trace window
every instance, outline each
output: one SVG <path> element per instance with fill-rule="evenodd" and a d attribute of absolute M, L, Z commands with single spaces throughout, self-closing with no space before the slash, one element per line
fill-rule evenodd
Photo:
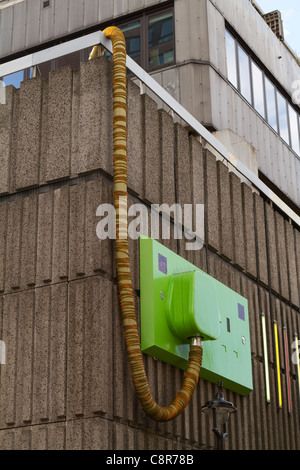
<path fill-rule="evenodd" d="M 277 116 L 276 103 L 276 94 L 274 85 L 271 82 L 266 76 L 265 79 L 266 100 L 267 112 L 267 120 L 270 126 L 277 132 L 278 132 Z"/>
<path fill-rule="evenodd" d="M 277 91 L 278 114 L 279 126 L 279 132 L 281 137 L 288 143 L 290 143 L 289 140 L 289 131 L 288 122 L 287 107 L 287 103 L 284 97 Z"/>
<path fill-rule="evenodd" d="M 75 70 L 79 70 L 80 66 L 80 63 L 83 59 L 81 52 L 82 51 L 78 51 L 56 59 L 55 69 L 64 67 L 69 66 L 70 66 Z"/>
<path fill-rule="evenodd" d="M 299 154 L 300 156 L 300 148 L 299 127 L 299 122 L 298 117 L 296 111 L 292 108 L 290 104 L 288 105 L 289 113 L 290 130 L 291 136 L 291 146 L 295 152 Z"/>
<path fill-rule="evenodd" d="M 127 54 L 146 70 L 150 70 L 168 65 L 174 63 L 175 59 L 174 32 L 174 26 L 173 9 L 159 11 L 155 14 L 144 14 L 140 17 L 125 24 L 118 25 L 125 36 L 127 49 Z"/>
<path fill-rule="evenodd" d="M 242 94 L 247 100 L 250 104 L 252 102 L 251 97 L 251 93 L 250 72 L 250 68 L 249 57 L 245 52 L 239 45 L 238 48 L 238 52 L 239 70 L 240 90 Z"/>
<path fill-rule="evenodd" d="M 254 108 L 259 112 L 261 116 L 265 118 L 265 103 L 264 94 L 263 77 L 263 73 L 253 61 L 252 62 L 252 70 L 253 90 Z"/>
<path fill-rule="evenodd" d="M 293 106 L 291 98 L 288 100 L 275 84 L 267 77 L 268 73 L 263 66 L 259 66 L 256 60 L 241 45 L 234 34 L 226 30 L 226 42 L 227 72 L 228 80 L 266 121 L 273 129 L 291 148 L 296 153 L 300 156 L 300 114 L 295 106 Z"/>
<path fill-rule="evenodd" d="M 126 44 L 127 54 L 133 59 L 140 65 L 141 63 L 141 21 L 140 20 L 129 23 L 121 28 L 123 33 L 126 40 Z"/>
<path fill-rule="evenodd" d="M 232 36 L 227 30 L 226 33 L 226 42 L 227 62 L 227 66 L 228 78 L 231 83 L 237 88 L 238 88 L 237 76 L 237 65 L 236 48 L 236 44 L 235 40 Z"/>
<path fill-rule="evenodd" d="M 149 18 L 148 29 L 148 66 L 151 68 L 174 62 L 174 50 L 173 39 L 174 35 L 173 28 L 173 15 L 170 11 L 169 13 Z"/>

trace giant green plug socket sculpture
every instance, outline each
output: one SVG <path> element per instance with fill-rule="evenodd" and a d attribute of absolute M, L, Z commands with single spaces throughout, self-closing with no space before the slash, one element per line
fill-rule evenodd
<path fill-rule="evenodd" d="M 242 395 L 247 395 L 253 390 L 251 359 L 251 348 L 248 309 L 248 303 L 246 299 L 162 245 L 153 239 L 142 236 L 140 240 L 140 284 L 141 306 L 141 345 L 142 351 L 158 359 L 185 370 L 189 354 L 190 344 L 190 339 L 198 336 L 203 339 L 203 359 L 200 377 L 215 383 L 222 379 L 224 387 Z"/>

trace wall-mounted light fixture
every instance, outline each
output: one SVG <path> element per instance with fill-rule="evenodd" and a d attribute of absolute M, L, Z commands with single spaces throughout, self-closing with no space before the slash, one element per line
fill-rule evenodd
<path fill-rule="evenodd" d="M 237 412 L 237 408 L 232 403 L 225 400 L 223 394 L 222 389 L 223 385 L 222 381 L 218 381 L 218 391 L 214 399 L 207 402 L 201 409 L 202 413 L 206 413 L 210 410 L 212 410 L 213 416 L 213 427 L 212 431 L 215 433 L 217 440 L 217 450 L 224 450 L 224 441 L 228 436 L 226 426 L 231 414 Z"/>

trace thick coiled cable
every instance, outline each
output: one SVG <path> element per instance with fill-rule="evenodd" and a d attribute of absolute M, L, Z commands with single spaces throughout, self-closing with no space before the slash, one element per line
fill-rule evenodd
<path fill-rule="evenodd" d="M 169 421 L 179 415 L 187 406 L 197 386 L 202 360 L 202 343 L 197 341 L 191 345 L 187 369 L 181 388 L 174 399 L 169 405 L 162 407 L 157 404 L 151 392 L 144 367 L 137 322 L 135 305 L 130 266 L 127 218 L 127 91 L 126 62 L 126 43 L 123 33 L 116 27 L 109 27 L 102 32 L 112 41 L 113 51 L 113 170 L 114 191 L 113 195 L 116 214 L 116 229 L 115 254 L 120 302 L 122 313 L 124 335 L 127 349 L 132 377 L 137 396 L 144 411 L 149 417 L 156 421 L 163 422 Z M 98 55 L 98 46 L 95 46 L 90 55 L 90 60 Z"/>

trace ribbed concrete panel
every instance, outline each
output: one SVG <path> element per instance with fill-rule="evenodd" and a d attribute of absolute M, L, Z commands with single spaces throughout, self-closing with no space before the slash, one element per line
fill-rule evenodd
<path fill-rule="evenodd" d="M 12 123 L 11 146 L 10 160 L 9 183 L 9 188 L 10 192 L 14 192 L 16 185 L 16 175 L 17 153 L 17 146 L 18 124 L 19 109 L 20 97 L 20 90 L 15 90 L 14 95 L 12 115 L 13 116 Z"/>
<path fill-rule="evenodd" d="M 70 256 L 70 278 L 72 279 L 85 274 L 85 256 L 84 247 L 85 225 L 85 185 L 83 184 L 70 187 L 70 246 L 69 250 Z"/>
<path fill-rule="evenodd" d="M 233 250 L 234 254 L 233 261 L 234 265 L 235 265 L 241 269 L 243 269 L 245 265 L 245 238 L 244 223 L 242 203 L 242 197 L 241 180 L 233 173 L 229 173 L 230 180 L 231 198 L 233 238 Z"/>
<path fill-rule="evenodd" d="M 104 169 L 107 172 L 112 173 L 112 160 L 110 157 L 112 153 L 112 71 L 111 64 L 103 58 L 96 58 L 95 60 L 82 63 L 80 78 L 80 95 L 79 126 L 78 130 L 79 134 L 79 158 L 77 162 L 77 174 L 84 173 L 100 168 Z"/>
<path fill-rule="evenodd" d="M 72 103 L 71 107 L 72 111 L 71 128 L 71 161 L 70 176 L 74 177 L 78 175 L 78 165 L 80 157 L 79 152 L 79 125 L 80 121 L 79 117 L 80 111 L 80 78 L 81 76 L 80 71 L 73 71 L 73 84 Z"/>
<path fill-rule="evenodd" d="M 0 194 L 4 194 L 9 192 L 10 176 L 11 152 L 12 126 L 14 90 L 14 88 L 10 86 L 5 89 L 5 103 L 0 104 L 0 146 L 1 150 L 0 155 L 0 163 L 1 167 L 0 180 Z"/>
<path fill-rule="evenodd" d="M 20 99 L 18 123 L 16 166 L 16 189 L 21 189 L 39 185 L 39 163 L 40 153 L 41 123 L 42 81 L 40 78 L 36 78 L 22 83 L 20 91 Z"/>
<path fill-rule="evenodd" d="M 2 234 L 1 239 L 1 255 L 2 264 L 7 258 L 5 292 L 20 288 L 25 289 L 38 285 L 43 285 L 48 282 L 60 282 L 68 277 L 68 219 L 69 209 L 68 188 L 64 187 L 54 191 L 53 193 L 49 192 L 38 195 L 34 194 L 1 205 Z M 2 273 L 2 291 L 4 279 Z"/>
<path fill-rule="evenodd" d="M 48 151 L 46 163 L 46 180 L 49 181 L 61 179 L 69 177 L 70 173 L 71 141 L 72 91 L 73 79 L 73 73 L 71 68 L 64 68 L 54 73 L 49 75 L 48 118 Z"/>
<path fill-rule="evenodd" d="M 286 240 L 285 225 L 285 221 L 283 217 L 278 213 L 276 213 L 275 216 L 276 223 L 277 243 L 278 256 L 280 273 L 279 280 L 280 287 L 282 296 L 288 301 L 290 297 L 289 286 L 288 270 L 287 261 L 287 249 Z"/>
<path fill-rule="evenodd" d="M 67 381 L 66 373 L 67 365 L 66 353 L 67 323 L 67 309 L 68 303 L 67 284 L 58 284 L 36 290 L 34 318 L 34 348 L 33 391 L 33 422 L 38 423 L 45 421 L 54 421 L 66 417 L 66 404 L 65 400 Z"/>
<path fill-rule="evenodd" d="M 156 103 L 147 95 L 143 95 L 143 115 L 144 149 L 144 157 L 145 161 L 144 172 L 144 192 L 143 196 L 146 201 L 153 204 L 159 203 L 160 199 L 160 186 L 156 183 L 160 181 L 161 169 L 160 147 L 159 134 L 159 117 Z"/>
<path fill-rule="evenodd" d="M 70 195 L 68 186 L 62 186 L 61 188 L 57 189 L 53 192 L 53 217 L 52 252 L 52 282 L 55 283 L 63 281 L 67 279 L 69 275 L 69 201 Z"/>
<path fill-rule="evenodd" d="M 121 315 L 117 293 L 117 289 L 113 286 L 113 302 L 112 307 L 114 312 L 113 323 L 113 338 L 114 350 L 113 365 L 114 363 L 113 372 L 113 384 L 114 396 L 113 405 L 113 416 L 117 419 L 125 419 L 128 421 L 133 421 L 134 417 L 133 408 L 136 404 L 135 401 L 131 399 L 134 395 L 134 387 L 130 375 L 129 365 L 125 358 L 127 353 L 123 337 Z"/>
<path fill-rule="evenodd" d="M 269 260 L 269 267 L 270 281 L 271 287 L 274 291 L 279 292 L 279 273 L 278 258 L 276 246 L 277 245 L 275 225 L 275 214 L 273 209 L 267 204 L 265 208 L 266 212 L 267 234 L 267 240 Z"/>
<path fill-rule="evenodd" d="M 54 192 L 47 192 L 40 195 L 39 200 L 38 215 L 37 256 L 37 285 L 43 285 L 52 281 L 52 244 L 53 222 L 53 218 Z"/>
<path fill-rule="evenodd" d="M 232 228 L 230 184 L 229 180 L 230 174 L 227 167 L 220 161 L 217 162 L 218 178 L 219 189 L 220 213 L 220 229 L 221 247 L 220 252 L 225 259 L 232 260 L 233 258 Z"/>
<path fill-rule="evenodd" d="M 187 130 L 178 124 L 177 123 L 175 127 L 176 137 L 176 150 L 175 148 L 176 156 L 176 161 L 175 166 L 176 170 L 177 192 L 177 202 L 182 208 L 186 204 L 192 204 L 192 191 L 191 180 L 192 182 L 190 147 L 189 136 Z"/>
<path fill-rule="evenodd" d="M 295 254 L 297 269 L 298 286 L 299 296 L 300 298 L 300 232 L 297 230 L 296 229 L 294 234 L 295 236 Z M 299 301 L 300 303 L 300 299 L 299 297 Z"/>
<path fill-rule="evenodd" d="M 290 294 L 290 299 L 293 305 L 299 308 L 299 294 L 297 278 L 297 272 L 295 247 L 294 234 L 294 230 L 292 226 L 286 220 L 285 224 L 286 228 L 286 241 L 287 247 L 288 269 L 289 276 Z"/>
<path fill-rule="evenodd" d="M 69 318 L 68 341 L 68 382 L 67 396 L 68 418 L 72 419 L 83 416 L 92 416 L 96 414 L 112 416 L 113 404 L 113 380 L 112 331 L 112 321 L 107 312 L 112 312 L 112 286 L 110 281 L 98 276 L 83 280 L 71 282 L 69 293 Z"/>
<path fill-rule="evenodd" d="M 65 423 L 50 423 L 46 425 L 34 426 L 31 429 L 31 450 L 55 450 L 53 451 L 65 450 L 65 444 L 66 436 Z"/>
<path fill-rule="evenodd" d="M 257 258 L 259 278 L 262 283 L 267 286 L 268 284 L 268 272 L 267 255 L 266 234 L 266 230 L 264 208 L 264 203 L 262 199 L 256 194 L 254 194 L 255 219 L 256 235 Z"/>
<path fill-rule="evenodd" d="M 34 339 L 33 330 L 34 319 L 33 315 L 34 311 L 34 291 L 25 291 L 14 295 L 18 296 L 17 323 L 17 331 L 18 335 L 16 338 L 16 361 L 13 367 L 7 371 L 8 375 L 16 374 L 14 392 L 15 402 L 13 407 L 15 422 L 17 426 L 31 422 L 33 418 L 32 411 L 32 392 L 33 370 L 33 343 Z M 10 342 L 5 339 L 7 345 Z"/>
<path fill-rule="evenodd" d="M 16 425 L 16 408 L 15 404 L 16 390 L 16 374 L 17 352 L 18 325 L 17 321 L 19 304 L 18 294 L 13 296 L 7 296 L 4 298 L 3 309 L 3 327 L 2 340 L 5 341 L 6 347 L 6 366 L 2 366 L 1 375 L 1 393 L 0 400 L 1 406 L 0 419 L 2 428 L 5 428 L 9 425 Z"/>
<path fill-rule="evenodd" d="M 205 166 L 206 172 L 205 176 L 206 182 L 206 197 L 205 201 L 206 207 L 205 206 L 206 214 L 206 221 L 207 239 L 206 241 L 209 247 L 218 252 L 220 248 L 219 233 L 219 223 L 220 219 L 219 214 L 218 188 L 217 177 L 217 163 L 214 155 L 207 151 L 206 150 L 205 159 Z"/>
<path fill-rule="evenodd" d="M 143 100 L 140 94 L 140 89 L 134 82 L 130 80 L 127 86 L 127 101 L 128 109 L 127 122 L 128 142 L 127 146 L 128 166 L 128 186 L 132 192 L 133 192 L 137 195 L 142 195 L 143 191 L 144 158 L 142 159 L 144 142 L 143 121 Z"/>
<path fill-rule="evenodd" d="M 250 326 L 251 348 L 253 358 L 262 357 L 261 326 L 260 317 L 259 299 L 258 294 L 257 283 L 250 280 L 243 276 L 242 280 L 243 288 L 242 295 L 247 298 L 248 302 L 249 318 Z M 252 365 L 255 361 L 253 359 Z"/>
<path fill-rule="evenodd" d="M 29 287 L 33 287 L 36 283 L 36 269 L 37 247 L 37 230 L 38 208 L 38 198 L 36 194 L 34 194 L 23 199 L 22 209 L 21 232 L 21 243 L 19 247 L 19 255 L 21 263 L 20 277 L 21 275 L 20 283 L 21 289 L 25 289 Z"/>
<path fill-rule="evenodd" d="M 253 278 L 257 278 L 256 248 L 254 222 L 253 194 L 252 190 L 247 184 L 243 183 L 241 185 L 242 192 L 243 206 L 244 232 L 245 254 L 245 270 L 246 274 Z"/>
<path fill-rule="evenodd" d="M 97 225 L 106 214 L 103 212 L 97 213 L 97 208 L 102 204 L 113 204 L 112 189 L 105 180 L 101 180 L 97 178 L 96 180 L 76 185 L 70 187 L 70 203 L 69 268 L 69 279 L 75 279 L 81 276 L 88 276 L 100 272 L 112 275 L 112 241 L 108 238 L 99 240 L 97 233 Z"/>
<path fill-rule="evenodd" d="M 17 428 L 6 430 L 0 430 L 0 446 L 2 450 L 57 450 L 65 450 L 65 423 L 47 423 L 46 425 L 42 425 L 23 428 Z"/>
<path fill-rule="evenodd" d="M 66 450 L 106 450 L 112 447 L 111 446 L 113 431 L 113 422 L 109 420 L 97 417 L 86 419 L 79 419 L 67 422 L 66 427 Z"/>
<path fill-rule="evenodd" d="M 0 205 L 0 292 L 1 294 L 4 290 L 5 280 L 5 275 L 6 269 L 5 265 L 6 259 L 6 242 L 7 220 L 7 203 L 3 202 Z"/>
<path fill-rule="evenodd" d="M 22 210 L 22 201 L 20 198 L 9 203 L 8 206 L 6 242 L 6 279 L 5 286 L 6 290 L 16 289 L 20 289 L 21 279 L 20 275 L 21 269 L 21 260 L 20 256 L 21 236 Z"/>
<path fill-rule="evenodd" d="M 175 148 L 174 126 L 173 119 L 168 115 L 166 111 L 160 111 L 160 128 L 161 150 L 162 185 L 160 203 L 168 204 L 171 208 L 175 201 L 175 166 L 174 162 L 175 158 Z M 195 176 L 202 176 L 196 171 Z M 202 161 L 201 155 L 199 155 L 199 162 Z M 196 160 L 197 156 L 193 158 Z"/>

